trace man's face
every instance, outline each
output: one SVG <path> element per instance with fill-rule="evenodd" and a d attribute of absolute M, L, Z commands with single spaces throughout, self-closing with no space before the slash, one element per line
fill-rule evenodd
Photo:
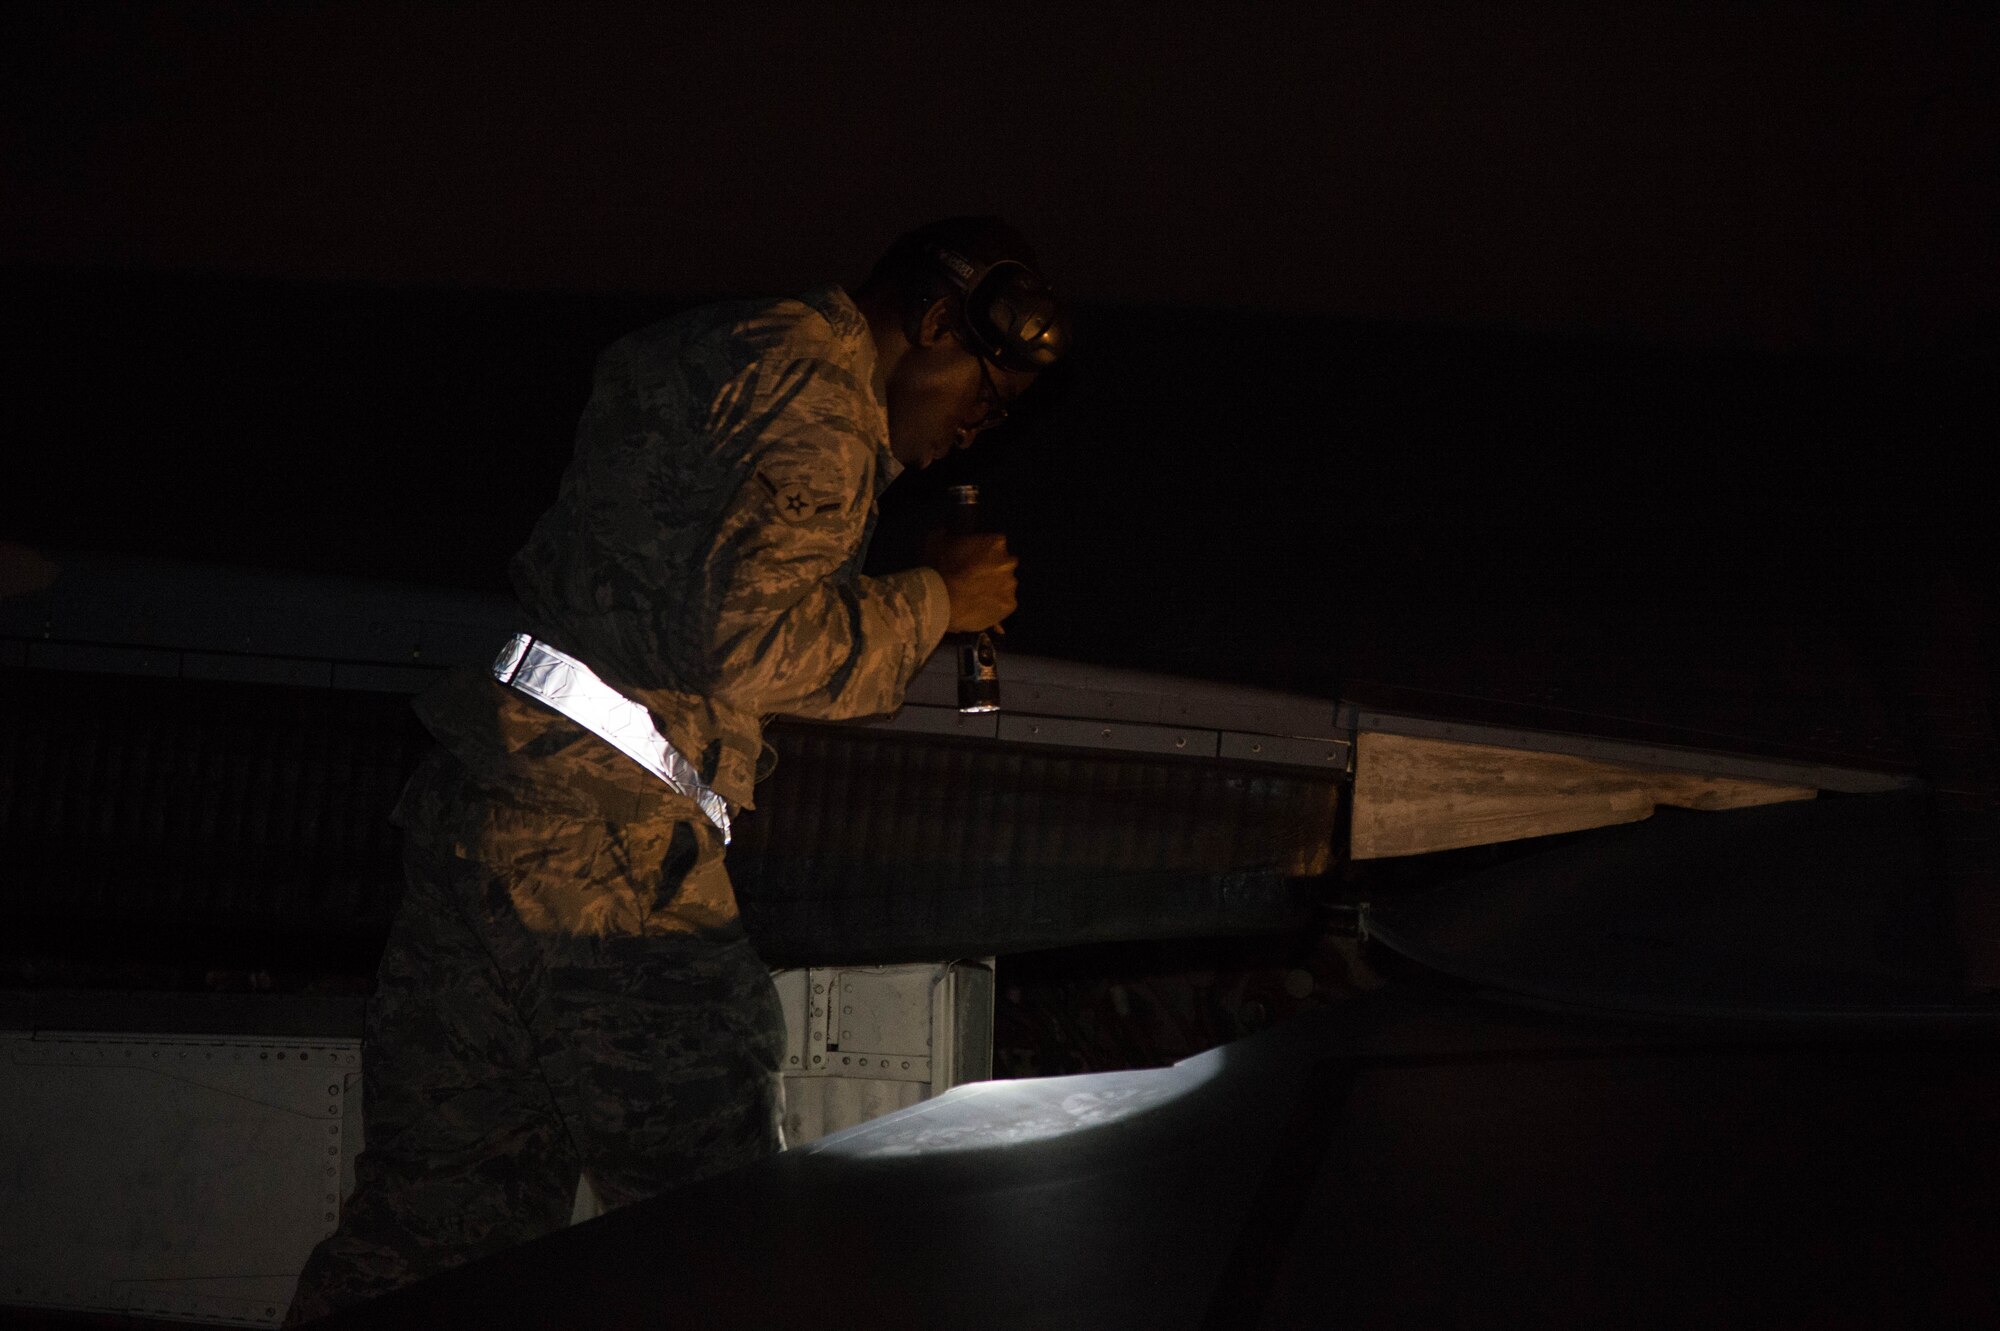
<path fill-rule="evenodd" d="M 963 346 L 957 334 L 927 315 L 922 341 L 910 345 L 891 374 L 887 386 L 887 410 L 892 452 L 905 467 L 924 468 L 958 448 L 968 447 L 981 429 L 995 425 L 1007 406 L 1033 381 L 1033 374 L 1000 370 L 987 365 Z"/>

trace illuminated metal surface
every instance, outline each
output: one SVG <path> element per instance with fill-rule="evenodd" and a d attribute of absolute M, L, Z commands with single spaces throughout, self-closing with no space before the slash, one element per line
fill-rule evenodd
<path fill-rule="evenodd" d="M 582 662 L 525 634 L 516 634 L 503 648 L 491 667 L 495 678 L 572 719 L 630 757 L 678 793 L 694 800 L 728 843 L 732 836 L 726 802 L 703 782 L 694 766 L 660 735 L 649 712 L 602 681 Z"/>
<path fill-rule="evenodd" d="M 358 1039 L 269 1040 L 243 1037 L 25 1031 L 0 1034 L 0 1180 L 0 1302 L 247 1326 L 279 1324 L 308 1251 L 333 1227 L 360 1143 Z"/>
<path fill-rule="evenodd" d="M 784 1065 L 786 1142 L 793 1148 L 966 1083 L 991 1077 L 993 974 L 990 963 L 955 962 L 851 967 L 814 967 L 773 970 L 773 980 L 785 1013 L 788 1036 Z"/>

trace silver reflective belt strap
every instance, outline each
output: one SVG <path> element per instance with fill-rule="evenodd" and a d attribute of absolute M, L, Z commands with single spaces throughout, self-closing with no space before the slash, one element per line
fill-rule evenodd
<path fill-rule="evenodd" d="M 679 794 L 694 800 L 728 845 L 732 834 L 726 802 L 704 783 L 695 767 L 659 733 L 647 709 L 618 692 L 577 659 L 526 634 L 516 634 L 503 648 L 492 666 L 495 679 L 541 702 L 586 728 L 637 762 Z"/>

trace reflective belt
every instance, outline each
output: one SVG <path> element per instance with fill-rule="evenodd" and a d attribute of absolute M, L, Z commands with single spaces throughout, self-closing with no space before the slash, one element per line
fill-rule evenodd
<path fill-rule="evenodd" d="M 516 634 L 503 648 L 492 667 L 495 679 L 541 702 L 573 720 L 631 758 L 678 793 L 695 801 L 728 845 L 731 835 L 727 803 L 704 783 L 695 767 L 659 733 L 648 710 L 608 685 L 579 660 L 526 634 Z"/>

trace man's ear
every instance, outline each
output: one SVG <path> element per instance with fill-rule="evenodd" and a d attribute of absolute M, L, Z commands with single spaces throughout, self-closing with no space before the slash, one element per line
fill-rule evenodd
<path fill-rule="evenodd" d="M 930 304 L 915 323 L 914 335 L 911 339 L 915 345 L 923 347 L 934 346 L 947 337 L 956 337 L 957 333 L 952 303 L 949 297 L 940 297 Z"/>

